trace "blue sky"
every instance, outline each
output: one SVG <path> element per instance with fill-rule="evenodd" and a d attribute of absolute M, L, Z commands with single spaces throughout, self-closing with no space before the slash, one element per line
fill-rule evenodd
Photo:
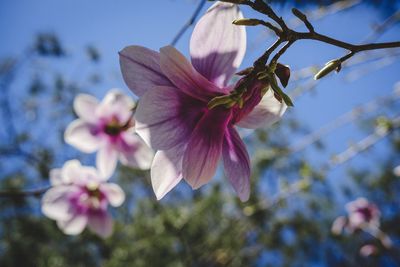
<path fill-rule="evenodd" d="M 64 1 L 46 0 L 31 1 L 27 0 L 6 0 L 0 2 L 0 35 L 2 39 L 0 46 L 0 58 L 19 55 L 32 41 L 36 33 L 43 32 L 53 32 L 57 34 L 70 54 L 80 53 L 84 47 L 91 44 L 95 45 L 103 55 L 99 68 L 109 74 L 101 87 L 91 91 L 101 98 L 110 87 L 118 87 L 128 91 L 119 73 L 118 52 L 125 46 L 134 44 L 148 47 L 155 50 L 170 43 L 176 33 L 191 15 L 199 1 L 179 0 L 136 1 L 128 0 L 106 1 L 87 0 L 83 1 L 73 0 Z M 350 83 L 345 80 L 346 72 L 330 76 L 318 83 L 314 94 L 307 94 L 297 100 L 293 109 L 289 110 L 313 129 L 320 127 L 357 105 L 388 94 L 393 90 L 393 86 L 399 79 L 400 62 L 397 62 L 366 75 Z M 360 4 L 351 9 L 314 22 L 316 30 L 348 42 L 358 43 L 371 33 L 371 26 L 384 20 L 385 16 L 373 8 Z M 293 71 L 312 65 L 321 65 L 330 60 L 344 55 L 345 50 L 310 41 L 297 42 L 280 60 L 291 67 Z M 351 126 L 327 136 L 328 148 L 332 153 L 344 151 L 351 140 L 356 141 L 366 135 Z M 250 66 L 255 58 L 262 53 L 271 42 L 270 38 L 264 39 L 254 47 L 255 40 L 263 33 L 260 28 L 248 29 L 248 42 L 253 47 L 248 52 L 242 67 Z M 378 41 L 393 41 L 400 39 L 400 28 L 398 24 L 382 35 Z M 177 48 L 187 55 L 189 39 L 192 29 L 191 27 L 179 42 Z M 79 62 L 72 62 L 71 67 L 62 69 L 73 76 L 74 69 Z M 246 17 L 255 17 L 255 13 L 245 7 L 243 11 Z M 287 9 L 279 10 L 286 19 L 292 18 Z M 329 153 L 323 157 L 324 161 L 329 157 Z"/>

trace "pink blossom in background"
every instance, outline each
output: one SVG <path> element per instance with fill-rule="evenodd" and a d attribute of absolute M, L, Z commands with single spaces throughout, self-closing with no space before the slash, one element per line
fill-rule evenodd
<path fill-rule="evenodd" d="M 137 111 L 135 115 L 137 132 L 149 145 L 157 151 L 151 169 L 152 185 L 157 198 L 160 199 L 174 187 L 183 177 L 195 190 L 207 183 L 215 174 L 218 163 L 222 156 L 225 173 L 241 200 L 245 201 L 249 198 L 250 184 L 250 164 L 248 152 L 235 127 L 254 128 L 267 126 L 277 121 L 283 114 L 287 106 L 279 102 L 270 90 L 263 96 L 260 91 L 267 86 L 257 82 L 247 90 L 243 97 L 244 104 L 242 108 L 237 104 L 231 107 L 219 106 L 210 109 L 206 106 L 213 98 L 228 94 L 236 86 L 227 84 L 242 62 L 246 48 L 246 35 L 244 27 L 232 25 L 232 21 L 243 17 L 237 6 L 232 4 L 216 2 L 198 22 L 191 37 L 190 46 L 191 63 L 172 46 L 162 47 L 159 53 L 140 46 L 130 46 L 123 49 L 120 53 L 121 70 L 126 84 L 140 98 Z"/>
<path fill-rule="evenodd" d="M 362 246 L 359 251 L 361 256 L 368 257 L 374 255 L 375 255 L 379 252 L 378 248 L 375 245 L 369 244 Z"/>
<path fill-rule="evenodd" d="M 65 142 L 86 153 L 90 153 L 98 151 L 96 158 L 96 163 L 97 167 L 103 175 L 107 177 L 111 176 L 115 169 L 118 159 L 125 165 L 141 169 L 149 169 L 154 155 L 152 151 L 135 133 L 135 122 L 133 118 L 133 110 L 135 107 L 135 102 L 129 97 L 118 90 L 114 89 L 107 93 L 101 103 L 95 97 L 85 94 L 79 94 L 74 101 L 74 110 L 78 116 L 78 119 L 72 122 L 67 128 L 65 134 Z"/>
<path fill-rule="evenodd" d="M 340 234 L 345 229 L 350 232 L 353 232 L 357 230 L 379 231 L 380 219 L 380 212 L 376 205 L 370 202 L 364 198 L 357 198 L 357 199 L 346 204 L 345 208 L 348 214 L 347 216 L 340 216 L 336 218 L 332 225 L 331 230 L 333 234 Z"/>
<path fill-rule="evenodd" d="M 396 166 L 393 170 L 393 174 L 396 176 L 400 177 L 400 165 L 398 166 Z"/>
<path fill-rule="evenodd" d="M 111 217 L 107 211 L 108 205 L 115 207 L 120 206 L 124 201 L 125 195 L 121 188 L 116 184 L 112 183 L 107 183 L 107 178 L 103 176 L 93 167 L 82 166 L 77 160 L 70 160 L 65 163 L 62 169 L 53 169 L 50 174 L 50 178 L 52 187 L 45 193 L 42 199 L 42 212 L 48 217 L 57 221 L 57 225 L 65 234 L 72 235 L 80 234 L 87 225 L 91 230 L 100 236 L 105 238 L 111 235 L 113 227 L 113 222 Z"/>
<path fill-rule="evenodd" d="M 353 230 L 360 229 L 367 227 L 377 228 L 380 224 L 380 212 L 376 205 L 370 202 L 364 198 L 358 198 L 353 201 L 346 204 L 346 209 L 348 213 L 348 227 Z"/>

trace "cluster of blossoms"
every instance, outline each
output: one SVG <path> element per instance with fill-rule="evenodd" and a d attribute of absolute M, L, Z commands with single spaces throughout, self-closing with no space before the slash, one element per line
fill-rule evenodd
<path fill-rule="evenodd" d="M 76 160 L 70 160 L 65 163 L 62 169 L 53 169 L 50 174 L 52 188 L 47 191 L 43 197 L 42 202 L 42 211 L 48 217 L 57 221 L 57 225 L 62 229 L 64 233 L 72 235 L 80 234 L 87 225 L 94 232 L 103 237 L 108 237 L 112 232 L 112 220 L 107 211 L 108 205 L 115 207 L 120 206 L 123 202 L 125 197 L 124 193 L 120 187 L 113 183 L 107 183 L 107 177 L 102 176 L 96 168 L 83 166 Z"/>
<path fill-rule="evenodd" d="M 79 118 L 71 123 L 65 131 L 65 141 L 83 152 L 89 153 L 97 151 L 96 160 L 97 168 L 83 166 L 76 160 L 67 161 L 62 169 L 55 169 L 51 171 L 50 176 L 52 186 L 45 194 L 42 200 L 42 211 L 48 217 L 57 221 L 57 225 L 64 233 L 72 235 L 81 233 L 87 224 L 93 232 L 103 237 L 109 236 L 112 232 L 112 220 L 107 210 L 109 205 L 117 207 L 123 203 L 125 197 L 124 193 L 118 185 L 106 181 L 112 175 L 116 167 L 118 159 L 125 165 L 136 168 L 143 169 L 149 169 L 154 154 L 135 133 L 133 114 L 135 103 L 131 98 L 114 89 L 107 94 L 101 103 L 93 96 L 81 94 L 74 99 L 74 110 Z"/>
<path fill-rule="evenodd" d="M 358 198 L 353 201 L 346 204 L 347 216 L 340 216 L 333 222 L 331 230 L 333 234 L 338 235 L 342 233 L 344 229 L 345 230 L 350 233 L 353 233 L 357 231 L 363 231 L 369 233 L 380 241 L 385 248 L 390 248 L 392 243 L 390 238 L 384 233 L 379 229 L 380 223 L 380 218 L 381 214 L 379 209 L 375 204 L 370 202 L 364 198 Z M 369 244 L 360 247 L 360 254 L 364 256 L 368 256 L 376 254 L 378 252 L 378 248 L 375 245 Z"/>
<path fill-rule="evenodd" d="M 339 234 L 345 229 L 351 233 L 357 230 L 372 229 L 378 228 L 380 224 L 380 212 L 376 205 L 370 202 L 364 198 L 359 198 L 355 200 L 346 204 L 347 217 L 341 216 L 337 218 L 334 222 L 332 226 L 332 232 L 335 234 Z"/>
<path fill-rule="evenodd" d="M 124 199 L 123 191 L 116 185 L 107 183 L 107 179 L 115 170 L 118 160 L 125 165 L 141 169 L 151 168 L 151 181 L 157 199 L 161 199 L 183 179 L 196 189 L 209 182 L 215 174 L 219 162 L 222 157 L 225 174 L 242 201 L 247 201 L 250 191 L 250 161 L 248 153 L 236 127 L 255 129 L 268 126 L 280 119 L 286 109 L 286 105 L 277 99 L 271 89 L 268 81 L 256 80 L 249 84 L 238 95 L 236 90 L 244 85 L 243 79 L 234 84 L 228 83 L 244 58 L 246 47 L 245 27 L 232 25 L 232 21 L 243 18 L 238 6 L 217 1 L 195 25 L 190 44 L 191 63 L 172 46 L 162 47 L 159 53 L 140 46 L 128 46 L 120 52 L 121 71 L 126 84 L 140 98 L 136 108 L 132 99 L 116 90 L 111 90 L 100 104 L 93 96 L 82 94 L 77 96 L 74 102 L 74 109 L 79 118 L 70 124 L 65 133 L 65 142 L 86 153 L 97 152 L 96 161 L 97 169 L 82 166 L 76 161 L 67 162 L 61 170 L 55 170 L 51 173 L 52 187 L 43 198 L 43 213 L 57 222 L 60 228 L 67 234 L 78 234 L 87 226 L 101 236 L 108 236 L 111 232 L 112 221 L 107 212 L 108 204 L 115 207 L 121 205 Z M 152 148 L 157 151 L 154 156 Z"/>

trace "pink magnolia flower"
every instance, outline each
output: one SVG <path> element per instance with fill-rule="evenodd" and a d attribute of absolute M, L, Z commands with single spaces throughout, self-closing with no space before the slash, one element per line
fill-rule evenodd
<path fill-rule="evenodd" d="M 72 235 L 76 235 L 81 233 L 87 225 L 95 233 L 103 237 L 107 237 L 111 235 L 113 226 L 112 218 L 107 211 L 108 205 L 115 207 L 121 206 L 125 198 L 125 194 L 117 184 L 107 183 L 107 179 L 103 176 L 93 167 L 82 166 L 77 160 L 70 160 L 65 163 L 62 169 L 53 169 L 50 173 L 50 179 L 52 187 L 45 193 L 42 199 L 42 212 L 48 217 L 57 221 L 57 225 L 65 234 Z"/>
<path fill-rule="evenodd" d="M 109 177 L 114 171 L 119 158 L 122 164 L 141 169 L 149 169 L 154 155 L 152 151 L 135 133 L 134 127 L 135 123 L 133 119 L 133 111 L 135 104 L 132 99 L 114 88 L 106 95 L 101 103 L 93 96 L 85 94 L 79 94 L 74 101 L 74 109 L 79 118 L 71 123 L 67 128 L 65 134 L 65 141 L 69 144 L 86 153 L 90 153 L 98 151 L 96 161 L 97 168 L 101 171 L 104 176 Z"/>
<path fill-rule="evenodd" d="M 355 200 L 346 204 L 346 209 L 348 213 L 348 228 L 351 230 L 362 229 L 366 227 L 375 228 L 379 227 L 380 221 L 380 212 L 376 205 L 372 203 L 370 203 L 367 199 L 363 198 L 359 198 Z"/>
<path fill-rule="evenodd" d="M 191 63 L 178 51 L 173 47 L 169 46 L 161 48 L 159 53 L 140 46 L 128 46 L 120 52 L 120 61 L 123 77 L 129 88 L 140 97 L 138 108 L 135 116 L 138 134 L 153 148 L 157 151 L 151 169 L 152 185 L 158 200 L 168 192 L 183 178 L 195 189 L 207 183 L 214 176 L 219 161 L 222 156 L 225 173 L 241 200 L 245 201 L 249 198 L 250 176 L 250 165 L 248 152 L 235 127 L 255 128 L 268 125 L 278 120 L 287 107 L 275 99 L 270 90 L 262 97 L 260 83 L 248 89 L 243 96 L 244 103 L 243 108 L 236 104 L 230 108 L 219 106 L 210 109 L 206 106 L 213 98 L 228 94 L 235 87 L 227 84 L 243 60 L 246 47 L 246 35 L 244 27 L 231 25 L 233 20 L 242 18 L 242 14 L 236 5 L 216 2 L 198 22 L 191 37 L 190 46 Z"/>

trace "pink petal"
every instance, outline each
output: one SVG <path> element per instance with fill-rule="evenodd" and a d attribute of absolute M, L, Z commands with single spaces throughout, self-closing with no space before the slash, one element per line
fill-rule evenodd
<path fill-rule="evenodd" d="M 99 147 L 101 140 L 91 133 L 91 125 L 79 119 L 69 124 L 65 132 L 64 136 L 65 142 L 74 147 L 80 150 L 85 153 L 91 153 L 96 151 Z"/>
<path fill-rule="evenodd" d="M 83 214 L 75 214 L 73 217 L 68 220 L 64 221 L 57 221 L 57 225 L 65 234 L 70 235 L 77 235 L 81 233 L 83 231 L 87 224 L 88 220 L 87 216 Z"/>
<path fill-rule="evenodd" d="M 100 189 L 102 193 L 104 193 L 107 199 L 111 206 L 116 207 L 121 206 L 125 199 L 125 194 L 124 192 L 119 185 L 112 183 L 105 183 L 100 185 Z"/>
<path fill-rule="evenodd" d="M 206 108 L 206 104 L 188 96 L 181 92 L 177 89 L 172 87 L 156 87 L 147 92 L 140 100 L 135 114 L 136 126 L 136 131 L 150 147 L 156 150 L 167 150 L 181 143 L 187 142 L 190 135 L 199 119 Z"/>
<path fill-rule="evenodd" d="M 263 97 L 259 104 L 246 116 L 235 125 L 245 128 L 254 129 L 262 127 L 266 127 L 271 125 L 279 120 L 283 115 L 287 108 L 286 104 L 280 102 L 275 98 L 273 93 L 270 88 Z"/>
<path fill-rule="evenodd" d="M 105 146 L 99 150 L 96 156 L 96 165 L 100 173 L 104 178 L 108 178 L 112 175 L 115 170 L 117 164 L 118 158 L 118 152 L 110 146 Z"/>
<path fill-rule="evenodd" d="M 99 103 L 97 99 L 94 97 L 90 95 L 86 94 L 78 94 L 75 98 L 73 104 L 74 111 L 75 111 L 79 118 L 86 122 L 92 123 L 96 123 L 97 119 L 95 115 L 95 112 Z"/>
<path fill-rule="evenodd" d="M 92 213 L 88 218 L 88 225 L 90 230 L 91 230 L 100 236 L 100 237 L 105 238 L 110 237 L 113 231 L 113 221 L 111 217 L 108 213 L 104 212 L 95 212 L 97 213 Z"/>
<path fill-rule="evenodd" d="M 108 177 L 109 176 L 105 177 L 95 168 L 90 166 L 82 166 L 80 169 L 78 174 L 71 178 L 73 184 L 82 185 L 80 186 L 85 186 L 89 183 L 95 182 L 96 183 L 100 183 L 106 181 Z"/>
<path fill-rule="evenodd" d="M 183 176 L 187 182 L 191 185 L 193 189 L 196 189 L 207 183 L 214 175 L 221 155 L 224 135 L 227 125 L 231 117 L 231 110 L 220 107 L 216 107 L 206 113 L 197 125 L 190 139 L 184 155 L 182 167 L 183 167 Z"/>
<path fill-rule="evenodd" d="M 232 127 L 226 132 L 224 141 L 223 150 L 223 157 L 224 167 L 225 173 L 235 190 L 239 197 L 243 202 L 248 200 L 250 191 L 250 162 L 248 153 L 244 144 L 236 130 Z"/>
<path fill-rule="evenodd" d="M 182 178 L 182 163 L 184 147 L 180 145 L 169 150 L 163 151 L 158 151 L 155 156 L 151 169 L 151 178 L 152 186 L 156 196 L 157 200 L 161 199 L 171 190 L 179 183 Z"/>
<path fill-rule="evenodd" d="M 69 200 L 69 195 L 75 193 L 78 187 L 72 186 L 65 186 L 61 185 L 56 187 L 51 188 L 43 195 L 42 202 L 42 213 L 46 216 L 52 219 L 57 220 L 66 220 L 70 219 L 73 214 L 71 214 L 71 206 Z"/>
<path fill-rule="evenodd" d="M 128 122 L 132 116 L 132 110 L 135 106 L 135 103 L 132 98 L 124 94 L 118 89 L 111 89 L 106 95 L 98 107 L 97 112 L 96 110 L 96 115 L 101 118 L 107 118 L 111 119 L 115 117 L 118 118 L 119 122 L 122 123 Z"/>
<path fill-rule="evenodd" d="M 150 169 L 151 164 L 154 157 L 154 152 L 145 144 L 143 140 L 132 131 L 124 133 L 122 138 L 123 140 L 123 146 L 120 150 L 120 159 L 122 164 L 128 166 L 144 170 Z"/>
<path fill-rule="evenodd" d="M 213 97 L 217 95 L 222 93 L 222 90 L 210 82 L 195 70 L 193 67 L 180 52 L 171 46 L 167 46 L 160 49 L 160 62 L 161 68 L 163 72 L 176 87 L 186 94 L 194 98 L 207 102 Z"/>
<path fill-rule="evenodd" d="M 79 177 L 82 175 L 82 166 L 78 160 L 70 160 L 65 162 L 61 170 L 62 182 L 64 184 L 69 184 L 73 182 Z"/>
<path fill-rule="evenodd" d="M 199 21 L 195 27 L 190 42 L 190 51 L 193 67 L 209 80 L 221 87 L 225 86 L 242 62 L 246 48 L 246 32 L 244 26 L 236 26 L 232 24 L 232 20 L 244 18 L 237 5 L 226 3 L 216 2 Z"/>
<path fill-rule="evenodd" d="M 139 46 L 130 46 L 125 48 L 119 53 L 120 59 L 120 65 L 123 77 L 127 85 L 136 95 L 140 97 L 148 90 L 156 86 L 170 86 L 171 82 L 166 78 L 162 72 L 159 64 L 160 60 L 160 57 L 158 52 Z"/>

